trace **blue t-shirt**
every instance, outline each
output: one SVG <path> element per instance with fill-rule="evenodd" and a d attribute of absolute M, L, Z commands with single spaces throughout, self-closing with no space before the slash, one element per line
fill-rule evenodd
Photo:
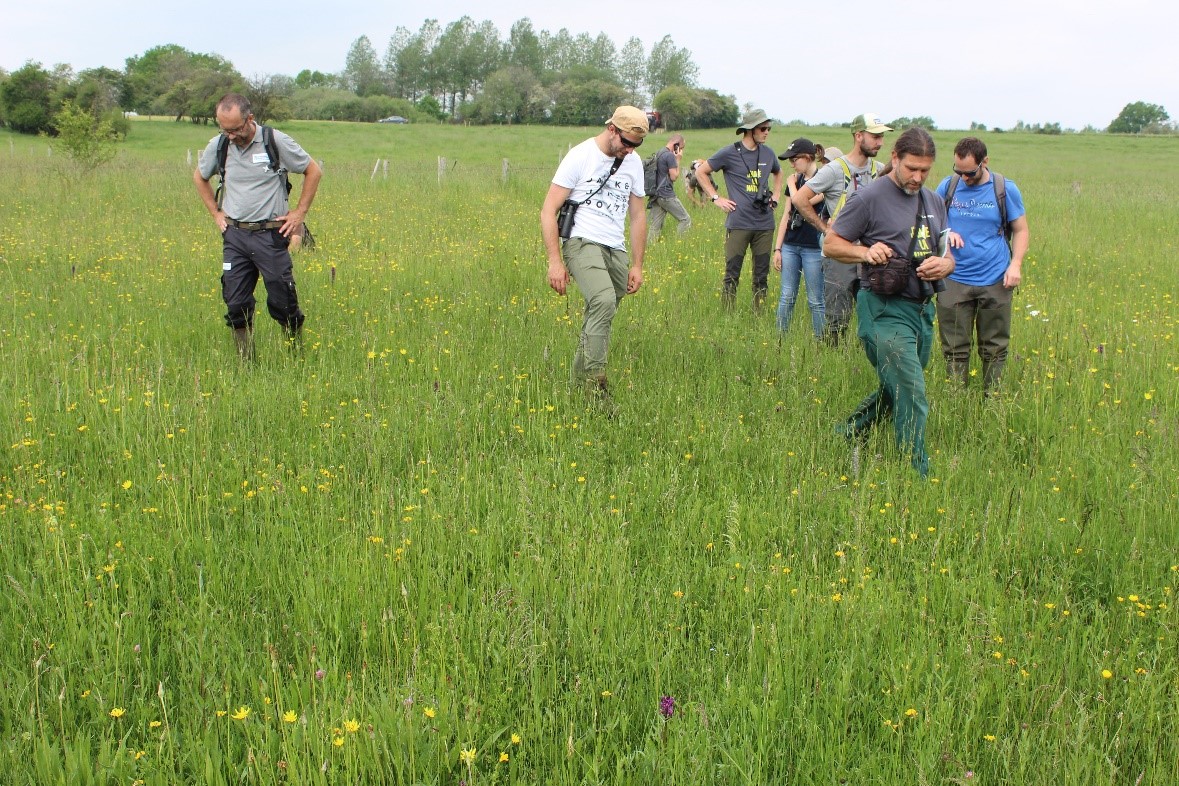
<path fill-rule="evenodd" d="M 956 266 L 950 278 L 959 283 L 969 286 L 988 286 L 1001 281 L 1010 262 L 1010 253 L 1002 227 L 992 176 L 987 182 L 976 186 L 968 186 L 964 180 L 959 181 L 948 210 L 950 228 L 963 237 L 964 247 L 952 251 Z M 1012 222 L 1026 214 L 1020 191 L 1013 181 L 1005 178 L 1007 222 Z M 937 194 L 944 201 L 951 178 L 947 177 L 938 185 Z"/>

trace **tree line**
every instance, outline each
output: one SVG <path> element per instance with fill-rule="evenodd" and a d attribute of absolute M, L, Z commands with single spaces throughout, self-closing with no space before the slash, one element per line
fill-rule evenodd
<path fill-rule="evenodd" d="M 32 60 L 11 74 L 0 71 L 0 124 L 23 133 L 58 133 L 54 120 L 66 104 L 126 134 L 126 114 L 162 114 L 199 124 L 212 121 L 217 100 L 228 91 L 241 92 L 251 99 L 259 120 L 309 119 L 371 121 L 395 114 L 417 121 L 580 125 L 600 123 L 620 103 L 656 108 L 677 129 L 734 126 L 739 118 L 735 98 L 696 85 L 699 71 L 689 51 L 665 36 L 648 48 L 635 36 L 619 47 L 605 34 L 537 31 L 528 18 L 516 21 L 504 37 L 490 21 L 477 22 L 466 16 L 444 27 L 430 18 L 416 32 L 400 26 L 391 35 L 382 58 L 365 35 L 349 47 L 342 72 L 328 73 L 306 69 L 293 76 L 277 74 L 247 77 L 222 55 L 192 52 L 175 44 L 161 45 L 126 59 L 124 69 L 96 68 L 75 73 L 67 64 L 48 69 Z"/>
<path fill-rule="evenodd" d="M 465 16 L 445 26 L 430 18 L 416 31 L 397 27 L 380 57 L 367 35 L 351 43 L 339 74 L 304 69 L 296 75 L 243 76 L 230 61 L 218 54 L 192 52 L 175 44 L 158 46 L 126 59 L 123 70 L 103 67 L 76 72 L 61 63 L 48 70 L 32 60 L 11 74 L 0 70 L 0 124 L 19 132 L 59 134 L 64 125 L 77 129 L 79 112 L 91 116 L 93 128 L 115 135 L 126 135 L 128 113 L 163 114 L 197 123 L 211 122 L 219 96 L 234 90 L 250 97 L 259 120 L 311 119 L 371 122 L 395 114 L 416 121 L 449 121 L 470 123 L 588 125 L 602 122 L 617 105 L 626 103 L 658 110 L 666 127 L 679 129 L 733 127 L 740 113 L 734 98 L 697 85 L 699 70 L 690 52 L 665 35 L 648 50 L 640 39 L 632 36 L 619 48 L 607 34 L 537 31 L 528 17 L 515 22 L 504 37 L 493 23 Z M 1127 104 L 1106 130 L 1113 133 L 1177 133 L 1164 107 L 1140 101 Z M 1063 133 L 1058 123 L 1028 125 L 1021 122 L 1011 131 L 1054 134 Z M 894 128 L 915 124 L 935 128 L 931 117 L 894 120 Z"/>

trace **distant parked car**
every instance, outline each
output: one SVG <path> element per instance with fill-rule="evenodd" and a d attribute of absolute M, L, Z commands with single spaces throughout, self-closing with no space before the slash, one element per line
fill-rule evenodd
<path fill-rule="evenodd" d="M 394 115 L 389 117 L 383 118 L 377 121 L 379 123 L 384 123 L 405 124 L 410 122 L 406 118 L 399 116 Z"/>

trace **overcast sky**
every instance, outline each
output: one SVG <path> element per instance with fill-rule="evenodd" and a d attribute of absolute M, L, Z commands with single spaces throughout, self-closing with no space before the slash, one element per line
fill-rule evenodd
<path fill-rule="evenodd" d="M 867 110 L 885 117 L 929 115 L 942 128 L 967 128 L 972 121 L 1008 128 L 1021 119 L 1028 124 L 1058 122 L 1065 128 L 1106 127 L 1127 103 L 1141 101 L 1162 105 L 1179 120 L 1179 46 L 1174 38 L 1179 6 L 1169 0 L 1124 0 L 1116 4 L 1031 0 L 999 0 L 971 5 L 934 0 L 909 5 L 924 18 L 906 18 L 892 5 L 861 0 L 822 4 L 683 2 L 552 1 L 548 2 L 451 0 L 375 2 L 371 0 L 288 1 L 207 4 L 136 0 L 113 3 L 88 0 L 38 0 L 32 3 L 8 3 L 0 17 L 0 66 L 11 71 L 34 59 L 47 67 L 66 62 L 78 70 L 100 66 L 122 69 L 126 58 L 163 43 L 222 55 L 248 76 L 278 73 L 292 76 L 302 69 L 341 72 L 350 44 L 366 34 L 380 57 L 398 25 L 416 32 L 427 17 L 444 26 L 465 16 L 494 22 L 503 40 L 516 19 L 531 18 L 535 30 L 605 33 L 620 47 L 631 35 L 641 38 L 647 50 L 665 35 L 692 52 L 699 69 L 699 84 L 760 107 L 781 120 L 842 123 Z M 824 6 L 839 15 L 819 15 Z"/>

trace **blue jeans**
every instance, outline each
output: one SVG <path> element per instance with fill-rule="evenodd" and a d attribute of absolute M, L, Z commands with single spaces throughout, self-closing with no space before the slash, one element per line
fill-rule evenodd
<path fill-rule="evenodd" d="M 782 262 L 781 294 L 777 312 L 777 324 L 780 331 L 784 332 L 789 328 L 798 292 L 801 277 L 805 274 L 806 295 L 812 321 L 812 327 L 817 339 L 822 337 L 824 326 L 824 285 L 822 265 L 822 257 L 820 249 L 784 243 L 781 248 Z"/>

